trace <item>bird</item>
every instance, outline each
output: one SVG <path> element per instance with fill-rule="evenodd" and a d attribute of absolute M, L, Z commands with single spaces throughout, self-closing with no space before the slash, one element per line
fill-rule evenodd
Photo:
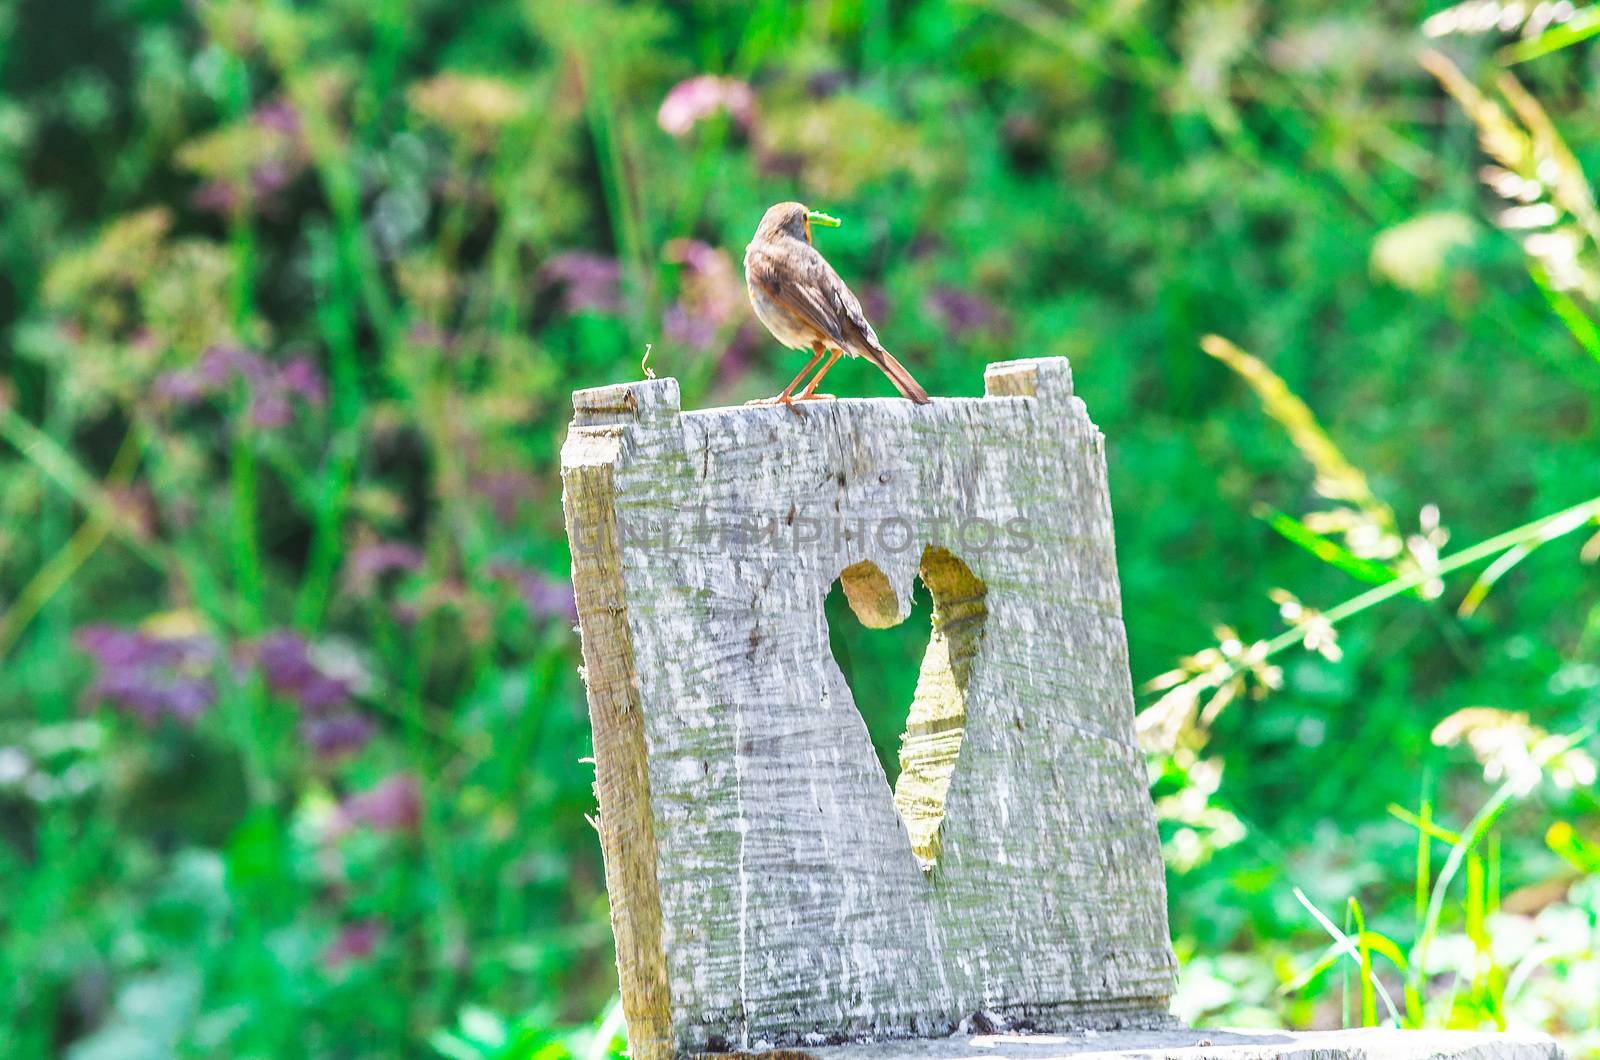
<path fill-rule="evenodd" d="M 754 312 L 774 337 L 787 347 L 812 351 L 811 360 L 778 395 L 756 403 L 790 405 L 797 401 L 829 398 L 833 395 L 815 393 L 817 385 L 842 354 L 864 358 L 879 367 L 903 396 L 920 405 L 930 402 L 927 392 L 883 346 L 863 312 L 860 302 L 813 244 L 811 226 L 840 227 L 839 219 L 792 201 L 773 205 L 765 213 L 743 256 L 748 293 Z M 796 387 L 825 355 L 826 362 L 797 394 Z"/>

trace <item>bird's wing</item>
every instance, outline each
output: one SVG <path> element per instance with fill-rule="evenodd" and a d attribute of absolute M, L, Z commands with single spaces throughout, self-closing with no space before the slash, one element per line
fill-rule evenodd
<path fill-rule="evenodd" d="M 844 288 L 829 265 L 814 248 L 801 244 L 787 251 L 789 269 L 771 254 L 752 247 L 746 262 L 747 281 L 760 286 L 768 296 L 829 339 L 835 347 L 843 347 L 846 341 L 841 322 L 849 317 L 840 311 L 839 303 L 833 292 Z"/>
<path fill-rule="evenodd" d="M 837 314 L 847 326 L 843 329 L 847 336 L 854 331 L 866 348 L 857 352 L 864 354 L 884 351 L 883 347 L 870 323 L 866 318 L 859 300 L 828 264 L 819 254 L 819 259 L 831 279 L 832 298 Z"/>
<path fill-rule="evenodd" d="M 884 350 L 871 325 L 865 317 L 861 303 L 825 258 L 814 247 L 805 246 L 801 248 L 802 272 L 806 275 L 809 288 L 816 291 L 826 303 L 840 333 L 839 338 L 846 349 L 857 355 L 867 355 Z"/>

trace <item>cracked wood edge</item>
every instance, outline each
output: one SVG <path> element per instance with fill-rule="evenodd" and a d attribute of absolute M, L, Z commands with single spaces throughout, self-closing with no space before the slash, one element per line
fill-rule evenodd
<path fill-rule="evenodd" d="M 644 731 L 632 639 L 628 625 L 615 518 L 613 464 L 621 443 L 621 427 L 575 428 L 563 450 L 563 503 L 569 539 L 593 534 L 592 547 L 573 549 L 572 578 L 580 624 L 583 671 L 593 735 L 598 822 L 630 1055 L 636 1060 L 664 1060 L 673 1054 L 669 987 L 662 938 L 662 918 Z"/>

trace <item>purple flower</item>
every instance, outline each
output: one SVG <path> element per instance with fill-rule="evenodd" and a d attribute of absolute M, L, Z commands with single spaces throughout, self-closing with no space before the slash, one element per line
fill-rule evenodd
<path fill-rule="evenodd" d="M 765 333 L 746 323 L 737 329 L 718 362 L 716 375 L 719 385 L 730 385 L 746 375 L 755 359 Z"/>
<path fill-rule="evenodd" d="M 292 409 L 286 393 L 275 389 L 268 390 L 264 389 L 252 396 L 249 405 L 249 418 L 252 425 L 262 429 L 280 429 L 288 425 L 292 418 Z"/>
<path fill-rule="evenodd" d="M 875 284 L 867 284 L 861 289 L 860 298 L 865 313 L 869 321 L 882 321 L 887 320 L 891 312 L 890 303 L 882 287 Z"/>
<path fill-rule="evenodd" d="M 356 546 L 347 562 L 344 574 L 345 590 L 359 596 L 368 595 L 385 575 L 397 572 L 418 570 L 423 564 L 424 556 L 420 549 L 408 543 L 377 541 Z"/>
<path fill-rule="evenodd" d="M 560 284 L 564 287 L 563 306 L 567 313 L 573 314 L 587 310 L 604 313 L 617 313 L 621 310 L 620 267 L 616 259 L 586 251 L 565 251 L 546 261 L 541 272 L 546 282 Z"/>
<path fill-rule="evenodd" d="M 241 210 L 271 205 L 274 196 L 283 190 L 305 166 L 307 157 L 300 136 L 300 117 L 292 105 L 283 99 L 276 99 L 257 106 L 250 119 L 253 134 L 248 139 L 262 157 L 241 179 L 214 179 L 201 184 L 190 197 L 196 209 L 230 216 Z"/>
<path fill-rule="evenodd" d="M 109 667 L 132 665 L 143 661 L 156 650 L 148 639 L 136 631 L 101 625 L 80 628 L 73 638 L 77 647 L 94 658 L 100 665 Z"/>
<path fill-rule="evenodd" d="M 165 708 L 169 714 L 181 721 L 192 723 L 216 702 L 216 688 L 208 678 L 179 676 L 174 679 L 166 689 Z"/>
<path fill-rule="evenodd" d="M 352 923 L 343 927 L 324 953 L 322 959 L 324 967 L 331 970 L 346 964 L 366 959 L 373 953 L 384 932 L 383 923 L 375 918 Z"/>
<path fill-rule="evenodd" d="M 369 789 L 346 798 L 339 808 L 334 827 L 335 834 L 342 834 L 357 826 L 364 826 L 380 832 L 405 832 L 415 830 L 419 824 L 422 808 L 420 785 L 414 776 L 407 774 L 394 774 Z"/>
<path fill-rule="evenodd" d="M 311 359 L 302 355 L 293 358 L 284 365 L 278 376 L 278 382 L 287 392 L 298 395 L 309 404 L 320 406 L 327 400 L 327 389 L 325 381 L 319 369 Z"/>
<path fill-rule="evenodd" d="M 190 196 L 190 204 L 197 211 L 227 216 L 232 214 L 241 204 L 241 197 L 237 189 L 227 181 L 219 180 L 211 180 L 198 185 Z"/>
<path fill-rule="evenodd" d="M 167 717 L 189 725 L 217 702 L 217 688 L 211 672 L 215 654 L 213 642 L 202 636 L 164 636 L 102 624 L 80 628 L 74 638 L 76 646 L 93 660 L 96 674 L 85 694 L 86 701 L 107 704 L 152 725 Z"/>
<path fill-rule="evenodd" d="M 252 114 L 252 120 L 259 126 L 291 137 L 298 136 L 300 129 L 300 120 L 297 110 L 285 99 L 277 98 L 259 105 Z"/>
<path fill-rule="evenodd" d="M 658 125 L 673 137 L 682 137 L 701 121 L 724 110 L 741 129 L 748 131 L 754 121 L 755 105 L 754 96 L 748 84 L 740 80 L 710 75 L 700 75 L 680 82 L 672 87 L 662 101 L 657 116 Z"/>
<path fill-rule="evenodd" d="M 330 712 L 346 703 L 350 694 L 350 686 L 342 679 L 324 674 L 318 671 L 294 689 L 293 696 L 303 710 L 313 714 L 322 714 Z"/>
<path fill-rule="evenodd" d="M 297 396 L 308 404 L 320 406 L 326 400 L 326 387 L 318 368 L 302 355 L 280 365 L 241 347 L 225 344 L 208 347 L 193 369 L 166 373 L 155 380 L 153 391 L 158 401 L 167 405 L 192 406 L 207 398 L 227 391 L 236 383 L 242 383 L 248 397 L 248 419 L 254 427 L 278 430 L 292 421 L 291 397 Z"/>
<path fill-rule="evenodd" d="M 266 382 L 271 376 L 270 366 L 260 355 L 236 345 L 223 344 L 209 347 L 202 354 L 198 367 L 200 377 L 214 390 L 223 390 L 236 377 L 254 385 Z"/>
<path fill-rule="evenodd" d="M 233 373 L 231 365 L 232 356 L 225 348 L 211 347 L 206 350 L 188 373 L 196 388 L 196 399 L 212 395 L 224 389 L 230 384 Z"/>
<path fill-rule="evenodd" d="M 295 175 L 295 168 L 282 161 L 269 161 L 253 169 L 250 174 L 250 189 L 253 200 L 259 204 L 269 204 L 271 198 L 290 184 Z"/>
<path fill-rule="evenodd" d="M 100 671 L 86 695 L 88 699 L 106 702 L 151 724 L 157 722 L 166 712 L 164 690 L 159 677 L 142 667 L 136 668 L 131 667 Z"/>
<path fill-rule="evenodd" d="M 289 631 L 280 631 L 265 636 L 257 646 L 257 659 L 269 688 L 276 693 L 291 695 L 319 674 L 310 657 L 308 646 L 301 636 Z"/>
<path fill-rule="evenodd" d="M 268 686 L 274 693 L 292 702 L 301 713 L 299 729 L 303 741 L 317 754 L 330 757 L 360 750 L 372 736 L 373 726 L 369 719 L 355 711 L 351 705 L 352 686 L 350 677 L 329 671 L 317 661 L 308 642 L 299 633 L 279 630 L 264 637 L 255 645 L 255 659 Z"/>
<path fill-rule="evenodd" d="M 848 80 L 846 73 L 837 69 L 817 71 L 807 77 L 806 86 L 808 94 L 817 99 L 824 99 L 840 92 L 847 86 Z"/>
<path fill-rule="evenodd" d="M 161 403 L 171 405 L 192 406 L 204 398 L 208 392 L 208 384 L 194 371 L 174 371 L 163 374 L 156 379 L 153 387 L 155 395 Z"/>
<path fill-rule="evenodd" d="M 714 344 L 719 331 L 719 322 L 705 315 L 697 313 L 680 301 L 675 301 L 664 310 L 662 323 L 663 335 L 672 343 L 702 351 L 709 350 Z"/>
<path fill-rule="evenodd" d="M 680 298 L 666 309 L 663 318 L 664 336 L 675 343 L 703 351 L 712 350 L 724 328 L 739 312 L 744 302 L 744 288 L 727 253 L 699 240 L 674 239 L 664 247 L 664 258 L 686 266 Z"/>
<path fill-rule="evenodd" d="M 406 334 L 407 341 L 418 346 L 437 348 L 441 352 L 452 353 L 459 341 L 455 334 L 428 321 L 415 321 L 409 327 Z"/>
<path fill-rule="evenodd" d="M 528 472 L 516 469 L 504 469 L 481 474 L 474 479 L 473 485 L 489 503 L 497 520 L 503 525 L 509 526 L 515 519 L 521 505 L 536 495 L 539 480 Z"/>
<path fill-rule="evenodd" d="M 368 718 L 350 711 L 343 711 L 325 716 L 303 718 L 298 728 L 303 742 L 317 754 L 326 758 L 334 758 L 358 751 L 366 745 L 373 733 L 374 727 Z"/>
<path fill-rule="evenodd" d="M 507 560 L 491 561 L 487 569 L 491 577 L 514 586 L 518 589 L 530 614 L 540 618 L 561 617 L 571 621 L 577 619 L 577 609 L 570 581 L 556 578 Z"/>
<path fill-rule="evenodd" d="M 670 241 L 664 248 L 663 252 L 666 259 L 686 266 L 699 275 L 723 270 L 727 258 L 724 252 L 701 240 L 681 238 Z"/>
<path fill-rule="evenodd" d="M 979 331 L 1003 326 L 1005 318 L 1001 310 L 988 300 L 947 285 L 941 285 L 933 290 L 924 302 L 927 310 L 941 321 L 952 336 L 961 337 Z"/>

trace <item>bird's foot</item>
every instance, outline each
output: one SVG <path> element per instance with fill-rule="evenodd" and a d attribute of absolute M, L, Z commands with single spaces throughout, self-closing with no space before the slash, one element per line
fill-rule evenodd
<path fill-rule="evenodd" d="M 837 400 L 836 395 L 828 393 L 809 393 L 799 395 L 793 400 L 797 401 Z"/>
<path fill-rule="evenodd" d="M 745 406 L 767 406 L 788 405 L 793 403 L 797 399 L 789 394 L 780 394 L 772 397 L 757 399 L 753 399 L 745 402 Z"/>

